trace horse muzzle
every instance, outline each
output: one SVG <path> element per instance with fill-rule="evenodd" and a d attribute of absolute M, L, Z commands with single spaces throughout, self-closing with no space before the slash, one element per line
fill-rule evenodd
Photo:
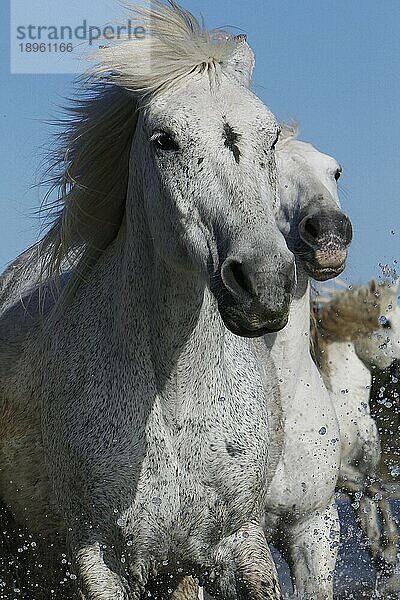
<path fill-rule="evenodd" d="M 228 258 L 224 261 L 220 270 L 216 277 L 219 284 L 211 287 L 217 301 L 220 314 L 227 328 L 237 335 L 245 337 L 257 337 L 280 330 L 287 324 L 290 305 L 293 296 L 296 279 L 294 259 L 288 252 L 289 259 L 281 261 L 274 272 L 255 262 L 233 257 Z"/>
<path fill-rule="evenodd" d="M 346 265 L 347 250 L 352 240 L 352 226 L 348 217 L 338 210 L 322 211 L 305 217 L 300 221 L 298 228 L 301 241 L 300 254 L 307 272 L 314 279 L 324 281 L 337 276 L 343 271 Z"/>

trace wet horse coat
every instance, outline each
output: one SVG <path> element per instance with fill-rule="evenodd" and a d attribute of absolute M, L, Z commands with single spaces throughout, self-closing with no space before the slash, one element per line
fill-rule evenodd
<path fill-rule="evenodd" d="M 176 6 L 152 2 L 153 10 L 137 9 L 151 34 L 144 47 L 136 40 L 103 50 L 98 76 L 105 74 L 99 92 L 75 108 L 76 120 L 67 138 L 60 182 L 63 210 L 39 248 L 39 262 L 44 261 L 49 273 L 37 290 L 26 281 L 24 267 L 16 273 L 17 283 L 8 271 L 3 291 L 11 288 L 14 299 L 28 291 L 22 301 L 6 302 L 1 315 L 0 494 L 18 521 L 44 538 L 43 548 L 50 562 L 64 552 L 71 558 L 82 595 L 88 600 L 140 599 L 152 577 L 179 577 L 191 572 L 227 600 L 280 598 L 276 575 L 260 523 L 265 493 L 275 469 L 281 445 L 279 392 L 272 363 L 259 358 L 257 345 L 250 339 L 285 325 L 294 282 L 294 263 L 277 225 L 276 169 L 274 151 L 278 128 L 275 118 L 247 88 L 254 58 L 245 40 L 203 30 L 191 15 Z M 73 268 L 61 278 L 61 294 L 51 289 L 51 281 L 70 259 Z M 50 576 L 43 597 L 52 589 L 64 596 Z M 156 60 L 151 69 L 143 57 L 147 49 Z M 31 273 L 41 272 L 33 249 Z"/>
<path fill-rule="evenodd" d="M 311 357 L 309 344 L 310 312 L 310 276 L 319 279 L 326 279 L 339 273 L 344 267 L 348 245 L 351 240 L 351 224 L 340 208 L 336 182 L 342 171 L 336 160 L 316 150 L 312 145 L 296 139 L 295 130 L 284 129 L 282 139 L 277 148 L 277 161 L 281 192 L 280 225 L 297 260 L 298 281 L 294 299 L 290 309 L 288 325 L 279 333 L 266 335 L 264 339 L 277 370 L 282 400 L 284 431 L 284 450 L 266 497 L 265 531 L 268 539 L 280 549 L 290 566 L 294 588 L 299 597 L 311 599 L 333 599 L 333 576 L 336 560 L 340 527 L 334 497 L 340 462 L 339 430 L 334 407 L 324 383 Z"/>

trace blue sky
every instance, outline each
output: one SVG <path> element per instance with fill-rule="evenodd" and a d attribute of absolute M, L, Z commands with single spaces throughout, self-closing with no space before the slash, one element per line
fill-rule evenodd
<path fill-rule="evenodd" d="M 229 0 L 185 0 L 185 6 L 197 15 L 203 14 L 209 27 L 235 26 L 247 33 L 257 58 L 254 86 L 256 92 L 280 119 L 296 119 L 301 125 L 301 138 L 312 142 L 320 149 L 336 157 L 343 166 L 341 200 L 354 225 L 354 238 L 346 278 L 350 283 L 361 283 L 382 273 L 379 263 L 393 266 L 394 260 L 400 260 L 400 77 L 400 36 L 398 30 L 400 19 L 400 0 L 337 0 L 333 3 L 319 0 Z M 72 93 L 73 75 L 11 75 L 9 47 L 10 31 L 10 12 L 3 0 L 0 30 L 3 49 L 0 55 L 0 111 L 1 137 L 0 154 L 2 181 L 0 200 L 0 268 L 38 238 L 40 222 L 32 213 L 40 204 L 43 191 L 32 187 L 40 178 L 45 151 L 51 144 L 51 127 L 44 122 L 61 114 L 57 107 Z M 51 14 L 56 23 L 67 4 L 70 16 L 77 5 L 90 19 L 93 14 L 90 0 L 51 0 Z M 121 17 L 123 12 L 114 0 L 98 0 L 94 19 L 101 25 Z M 34 5 L 30 0 L 15 0 L 21 4 Z M 34 6 L 42 5 L 41 0 L 35 0 Z"/>

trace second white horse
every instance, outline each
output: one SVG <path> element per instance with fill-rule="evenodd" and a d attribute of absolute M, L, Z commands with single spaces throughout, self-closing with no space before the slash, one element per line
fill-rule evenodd
<path fill-rule="evenodd" d="M 341 211 L 336 184 L 342 170 L 336 160 L 318 151 L 312 145 L 296 140 L 295 130 L 284 129 L 277 151 L 277 161 L 281 192 L 281 228 L 297 260 L 298 283 L 287 326 L 279 333 L 265 336 L 264 342 L 271 353 L 278 372 L 284 417 L 284 450 L 268 493 L 265 523 L 267 538 L 277 546 L 290 565 L 295 594 L 306 599 L 333 599 L 333 575 L 336 561 L 340 528 L 334 496 L 340 461 L 339 427 L 330 397 L 310 354 L 309 343 L 310 296 L 309 279 L 325 280 L 337 275 L 343 270 L 352 233 L 351 222 Z"/>

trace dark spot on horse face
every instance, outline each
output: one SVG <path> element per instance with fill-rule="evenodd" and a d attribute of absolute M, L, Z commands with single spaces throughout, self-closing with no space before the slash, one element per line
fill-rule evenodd
<path fill-rule="evenodd" d="M 236 163 L 239 164 L 241 153 L 239 147 L 237 145 L 240 139 L 240 135 L 234 131 L 232 127 L 227 123 L 225 123 L 223 132 L 224 144 L 228 149 L 232 151 L 234 158 Z"/>
<path fill-rule="evenodd" d="M 225 443 L 227 452 L 228 452 L 229 456 L 234 457 L 241 455 L 244 451 L 243 448 L 237 447 L 239 446 L 234 445 L 234 443 L 230 441 L 226 441 Z"/>

